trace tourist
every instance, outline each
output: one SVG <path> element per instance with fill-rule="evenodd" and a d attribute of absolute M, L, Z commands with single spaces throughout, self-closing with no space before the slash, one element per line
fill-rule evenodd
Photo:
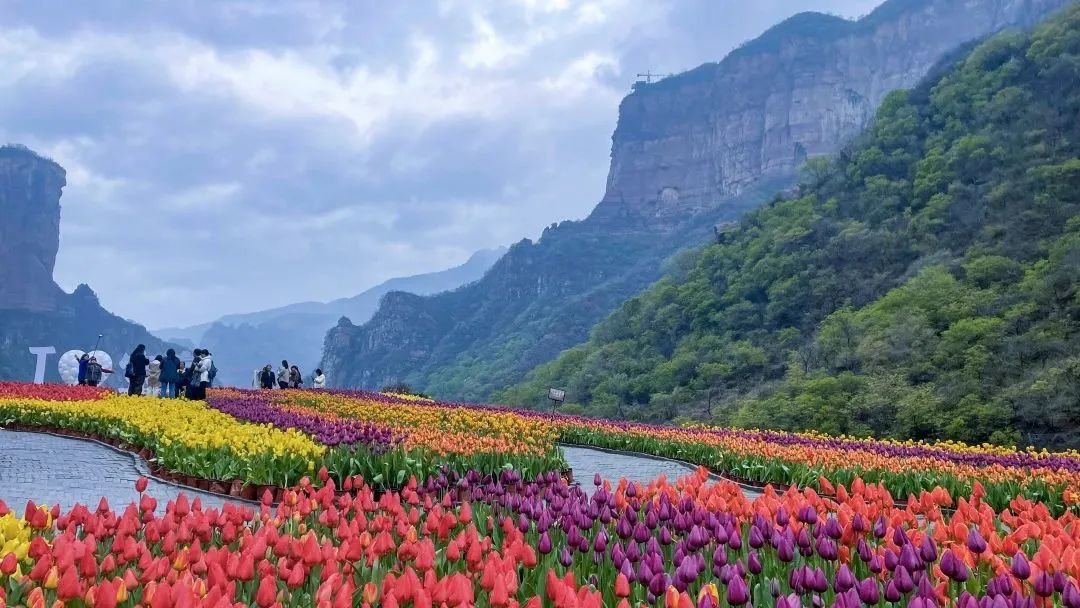
<path fill-rule="evenodd" d="M 79 385 L 85 385 L 86 381 L 87 369 L 90 358 L 89 353 L 85 353 L 78 359 L 78 374 L 77 381 Z"/>
<path fill-rule="evenodd" d="M 110 373 L 113 371 L 104 369 L 98 362 L 95 356 L 90 356 L 87 365 L 86 377 L 85 381 L 88 386 L 95 387 L 99 385 L 102 379 L 104 373 Z"/>
<path fill-rule="evenodd" d="M 300 388 L 302 385 L 302 376 L 300 371 L 297 366 L 293 365 L 289 371 L 289 386 L 292 388 Z"/>
<path fill-rule="evenodd" d="M 157 355 L 150 361 L 147 372 L 147 394 L 157 397 L 160 393 L 160 376 L 162 368 L 163 358 L 161 355 Z"/>
<path fill-rule="evenodd" d="M 210 361 L 208 373 L 208 387 L 213 387 L 218 371 L 213 361 L 211 353 L 207 349 L 203 349 L 203 353 L 204 357 L 210 358 Z"/>
<path fill-rule="evenodd" d="M 183 362 L 178 359 L 174 349 L 170 348 L 161 364 L 160 385 L 161 385 L 160 396 L 163 398 L 176 398 L 178 395 L 178 386 L 181 379 L 183 367 Z"/>
<path fill-rule="evenodd" d="M 185 396 L 189 399 L 196 399 L 197 391 L 199 381 L 196 370 L 203 351 L 198 348 L 194 350 L 192 360 L 188 366 L 184 376 Z"/>
<path fill-rule="evenodd" d="M 192 382 L 196 384 L 193 400 L 205 400 L 207 391 L 211 383 L 210 376 L 210 372 L 213 367 L 213 361 L 210 353 L 207 349 L 202 349 L 197 364 L 194 364 L 194 372 L 192 378 Z"/>
<path fill-rule="evenodd" d="M 273 389 L 276 381 L 276 377 L 272 369 L 271 364 L 267 364 L 261 371 L 259 375 L 261 389 Z"/>
<path fill-rule="evenodd" d="M 139 344 L 131 353 L 127 367 L 125 371 L 125 375 L 129 380 L 128 396 L 142 395 L 143 385 L 146 379 L 147 369 L 149 361 L 145 355 L 145 345 Z"/>
<path fill-rule="evenodd" d="M 280 389 L 284 389 L 289 388 L 290 372 L 290 368 L 287 360 L 283 360 L 277 374 L 277 381 Z"/>
<path fill-rule="evenodd" d="M 315 375 L 313 378 L 312 389 L 321 389 L 325 388 L 326 378 L 321 368 L 315 370 Z"/>

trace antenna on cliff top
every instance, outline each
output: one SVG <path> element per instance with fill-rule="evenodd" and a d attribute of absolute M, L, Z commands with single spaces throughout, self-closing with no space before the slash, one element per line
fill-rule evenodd
<path fill-rule="evenodd" d="M 650 71 L 643 73 L 635 74 L 638 79 L 632 86 L 632 89 L 636 89 L 640 86 L 646 84 L 650 84 L 668 77 L 673 76 L 673 74 L 655 74 Z"/>

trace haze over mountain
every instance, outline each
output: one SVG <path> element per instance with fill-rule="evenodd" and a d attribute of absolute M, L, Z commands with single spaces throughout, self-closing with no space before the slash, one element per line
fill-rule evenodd
<path fill-rule="evenodd" d="M 248 386 L 252 379 L 252 371 L 268 363 L 276 364 L 284 358 L 299 366 L 306 373 L 314 370 L 320 360 L 325 334 L 343 316 L 361 323 L 367 321 L 376 309 L 381 298 L 390 291 L 398 291 L 421 295 L 428 295 L 452 290 L 477 280 L 506 252 L 505 248 L 477 251 L 464 264 L 442 271 L 391 279 L 351 297 L 325 302 L 304 302 L 252 313 L 227 315 L 214 321 L 189 327 L 156 329 L 152 332 L 163 339 L 209 348 L 219 362 L 219 373 L 222 383 L 239 386 Z"/>
<path fill-rule="evenodd" d="M 792 183 L 805 159 L 835 152 L 864 129 L 889 91 L 915 85 L 941 58 L 961 44 L 1010 26 L 1030 26 L 1068 2 L 1064 0 L 1005 1 L 997 0 L 891 0 L 856 22 L 818 13 L 801 13 L 780 23 L 722 60 L 638 88 L 623 100 L 611 147 L 611 162 L 604 196 L 586 220 L 551 225 L 536 243 L 526 239 L 514 246 L 481 281 L 455 292 L 426 298 L 391 293 L 367 325 L 339 324 L 327 338 L 323 362 L 336 386 L 376 387 L 401 380 L 440 397 L 479 401 L 522 379 L 525 373 L 586 339 L 594 324 L 663 274 L 666 259 L 678 270 L 684 261 L 672 254 L 707 241 L 715 223 L 733 219 Z"/>

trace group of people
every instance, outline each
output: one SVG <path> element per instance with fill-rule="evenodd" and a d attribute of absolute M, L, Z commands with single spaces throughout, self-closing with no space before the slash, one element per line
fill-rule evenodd
<path fill-rule="evenodd" d="M 270 363 L 263 368 L 257 371 L 255 385 L 264 389 L 272 389 L 276 387 L 280 389 L 294 388 L 302 388 L 304 383 L 302 373 L 296 365 L 289 365 L 288 360 L 282 360 L 276 375 Z M 325 375 L 321 369 L 316 369 L 315 374 L 312 378 L 312 388 L 317 389 L 325 388 L 326 379 Z"/>
<path fill-rule="evenodd" d="M 157 355 L 151 360 L 145 353 L 146 346 L 139 343 L 130 355 L 123 374 L 128 381 L 128 395 L 141 395 L 145 393 L 164 398 L 177 398 L 182 394 L 191 399 L 205 399 L 207 389 L 213 385 L 217 372 L 211 353 L 206 349 L 195 349 L 190 366 L 178 358 L 173 348 L 167 349 L 165 356 Z M 93 355 L 86 353 L 79 358 L 78 383 L 93 386 L 99 386 L 105 373 L 113 373 L 108 369 L 104 369 Z"/>

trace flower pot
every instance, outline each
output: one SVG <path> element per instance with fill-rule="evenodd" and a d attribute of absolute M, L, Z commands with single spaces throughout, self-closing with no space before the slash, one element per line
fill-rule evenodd
<path fill-rule="evenodd" d="M 257 500 L 261 497 L 261 493 L 258 492 L 258 486 L 247 483 L 243 483 L 240 493 L 240 497 L 247 500 Z"/>
<path fill-rule="evenodd" d="M 244 486 L 243 480 L 235 479 L 230 481 L 228 489 L 228 493 L 230 496 L 237 497 L 241 496 L 242 490 Z"/>
<path fill-rule="evenodd" d="M 217 480 L 212 480 L 214 481 L 210 481 L 209 488 L 209 492 L 217 494 L 227 494 L 228 489 L 225 483 Z"/>
<path fill-rule="evenodd" d="M 197 478 L 195 487 L 200 490 L 206 491 L 210 490 L 211 483 L 209 480 L 201 478 Z"/>
<path fill-rule="evenodd" d="M 197 487 L 198 478 L 188 475 L 184 475 L 182 483 L 185 485 L 191 487 Z"/>

